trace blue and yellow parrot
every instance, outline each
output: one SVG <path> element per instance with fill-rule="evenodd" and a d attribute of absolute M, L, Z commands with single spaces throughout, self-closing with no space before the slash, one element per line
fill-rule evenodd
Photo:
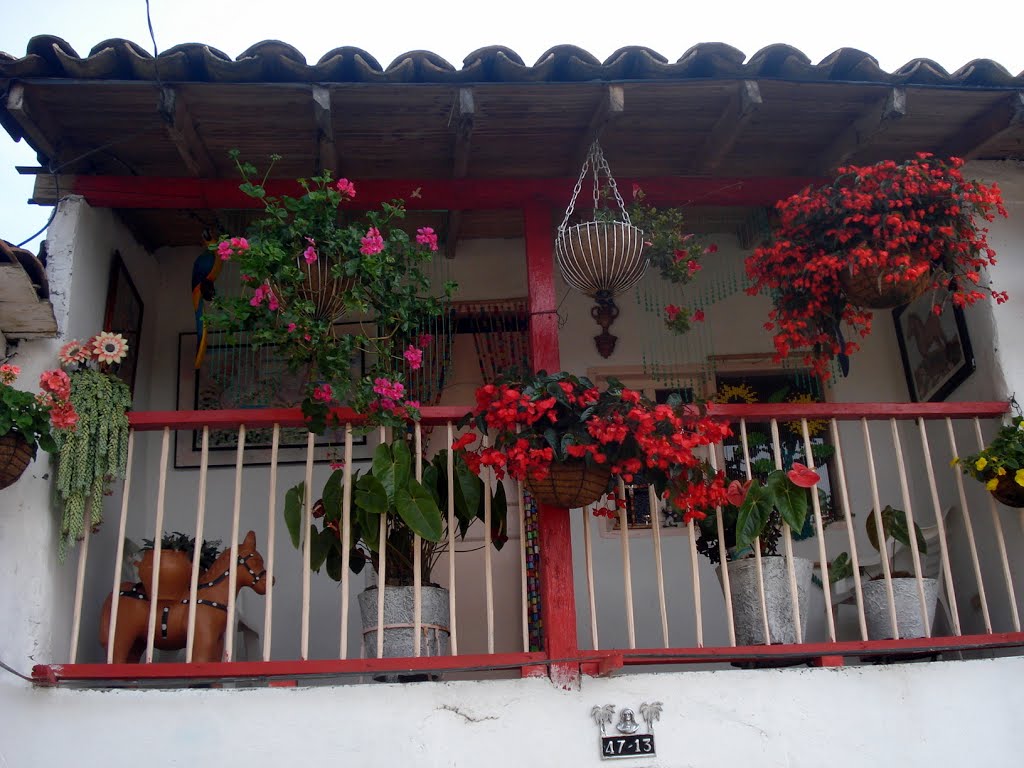
<path fill-rule="evenodd" d="M 201 367 L 205 354 L 207 343 L 207 330 L 203 316 L 204 310 L 204 302 L 213 299 L 216 294 L 214 284 L 221 271 L 223 262 L 209 247 L 216 240 L 204 232 L 207 247 L 196 259 L 193 265 L 191 281 L 192 291 L 192 302 L 195 318 L 197 338 L 197 349 L 194 366 L 197 370 Z"/>

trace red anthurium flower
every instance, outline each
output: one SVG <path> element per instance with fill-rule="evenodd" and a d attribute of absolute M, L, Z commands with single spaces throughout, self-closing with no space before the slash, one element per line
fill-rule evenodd
<path fill-rule="evenodd" d="M 787 477 L 796 485 L 803 488 L 813 488 L 820 480 L 820 475 L 812 469 L 798 462 L 794 462 L 791 470 L 787 473 Z"/>
<path fill-rule="evenodd" d="M 747 494 L 752 483 L 751 479 L 742 484 L 739 480 L 733 480 L 729 485 L 726 491 L 726 497 L 729 503 L 739 508 L 745 500 Z"/>

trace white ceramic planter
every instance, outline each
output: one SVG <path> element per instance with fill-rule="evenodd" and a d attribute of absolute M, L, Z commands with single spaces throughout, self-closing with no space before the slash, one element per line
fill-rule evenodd
<path fill-rule="evenodd" d="M 749 645 L 766 644 L 756 571 L 756 559 L 748 558 L 728 563 L 728 567 L 737 645 Z M 761 558 L 768 623 L 771 644 L 790 644 L 798 642 L 792 606 L 790 583 L 785 556 L 766 556 Z M 801 634 L 806 641 L 807 605 L 813 567 L 812 561 L 802 558 L 793 558 L 797 584 L 797 592 L 801 626 Z M 720 565 L 717 569 L 720 583 L 722 579 Z"/>
<path fill-rule="evenodd" d="M 414 587 L 397 587 L 387 586 L 384 591 L 384 631 L 383 658 L 406 658 L 415 656 L 414 621 Z M 419 638 L 420 656 L 435 656 L 448 655 L 449 621 L 449 592 L 441 587 L 422 586 L 421 591 L 421 629 Z M 358 595 L 366 654 L 367 659 L 377 657 L 378 589 L 374 587 L 365 590 Z"/>
<path fill-rule="evenodd" d="M 898 629 L 900 638 L 913 638 L 926 636 L 925 627 L 931 628 L 934 622 L 938 591 L 938 583 L 936 579 L 926 578 L 922 580 L 927 608 L 927 626 L 922 620 L 921 607 L 916 578 L 893 578 L 892 582 Z M 862 589 L 868 636 L 870 640 L 892 639 L 893 635 L 886 584 L 884 578 L 863 582 Z"/>

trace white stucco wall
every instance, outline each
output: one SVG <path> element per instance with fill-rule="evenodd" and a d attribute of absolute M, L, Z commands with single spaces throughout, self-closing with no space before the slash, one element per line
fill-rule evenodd
<path fill-rule="evenodd" d="M 592 706 L 638 707 L 643 702 L 661 701 L 664 710 L 654 729 L 658 757 L 616 761 L 626 768 L 669 766 L 795 768 L 886 766 L 1013 766 L 1019 764 L 1019 732 L 1024 696 L 1019 685 L 1005 684 L 1024 677 L 1024 659 L 1001 660 L 856 668 L 634 674 L 608 679 L 584 679 L 579 690 L 558 691 L 545 679 L 312 688 L 235 690 L 140 691 L 9 690 L 0 724 L 0 766 L 15 768 L 73 763 L 81 768 L 137 765 L 140 760 L 167 766 L 226 765 L 311 765 L 337 761 L 362 766 L 490 766 L 599 766 L 598 730 L 589 716 Z"/>

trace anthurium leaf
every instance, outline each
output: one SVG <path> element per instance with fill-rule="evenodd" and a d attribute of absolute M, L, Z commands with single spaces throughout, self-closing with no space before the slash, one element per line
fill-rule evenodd
<path fill-rule="evenodd" d="M 836 557 L 828 566 L 830 584 L 833 584 L 845 578 L 852 576 L 853 572 L 852 561 L 848 552 L 843 552 Z"/>
<path fill-rule="evenodd" d="M 436 466 L 432 464 L 424 464 L 421 483 L 430 493 L 436 504 L 440 507 L 442 503 L 442 499 L 439 490 L 439 472 Z"/>
<path fill-rule="evenodd" d="M 302 510 L 304 491 L 304 483 L 301 482 L 286 492 L 284 511 L 285 520 L 293 546 L 297 548 L 300 546 L 300 535 L 302 519 Z"/>
<path fill-rule="evenodd" d="M 793 484 L 782 470 L 776 470 L 769 475 L 765 486 L 774 501 L 774 505 L 778 510 L 781 516 L 793 532 L 799 535 L 803 530 L 806 521 L 808 508 L 808 497 L 807 490 Z"/>
<path fill-rule="evenodd" d="M 483 483 L 481 479 L 473 473 L 461 458 L 457 458 L 454 468 L 455 492 L 455 511 L 458 519 L 469 521 L 482 509 L 482 501 Z"/>
<path fill-rule="evenodd" d="M 331 541 L 334 537 L 333 531 L 327 530 L 319 533 L 315 526 L 310 525 L 310 568 L 315 572 L 319 572 L 331 546 Z"/>
<path fill-rule="evenodd" d="M 508 539 L 507 530 L 507 501 L 503 482 L 497 482 L 495 489 L 491 511 L 491 541 L 495 548 L 500 550 Z"/>
<path fill-rule="evenodd" d="M 772 497 L 765 488 L 755 481 L 749 488 L 746 498 L 738 511 L 736 523 L 736 538 L 735 547 L 740 548 L 749 546 L 762 532 L 768 520 L 773 508 Z"/>
<path fill-rule="evenodd" d="M 324 504 L 326 521 L 336 521 L 340 519 L 342 515 L 343 482 L 344 471 L 339 469 L 334 471 L 328 479 L 324 486 L 322 499 Z"/>
<path fill-rule="evenodd" d="M 413 479 L 405 488 L 399 488 L 396 492 L 396 508 L 399 515 L 412 531 L 427 540 L 436 542 L 440 540 L 442 532 L 442 521 L 440 512 L 430 493 Z"/>
<path fill-rule="evenodd" d="M 411 457 L 408 447 L 401 439 L 389 445 L 385 443 L 378 446 L 375 452 L 372 467 L 372 473 L 384 487 L 389 505 L 394 503 L 396 490 L 404 487 L 409 483 L 411 466 Z"/>
<path fill-rule="evenodd" d="M 343 564 L 343 559 L 340 547 L 332 546 L 328 550 L 325 563 L 327 574 L 332 580 L 337 581 L 341 580 Z"/>
<path fill-rule="evenodd" d="M 388 495 L 382 482 L 373 474 L 366 474 L 356 483 L 354 500 L 357 507 L 370 515 L 376 516 L 386 513 L 389 507 Z M 372 518 L 364 518 L 369 522 Z"/>

